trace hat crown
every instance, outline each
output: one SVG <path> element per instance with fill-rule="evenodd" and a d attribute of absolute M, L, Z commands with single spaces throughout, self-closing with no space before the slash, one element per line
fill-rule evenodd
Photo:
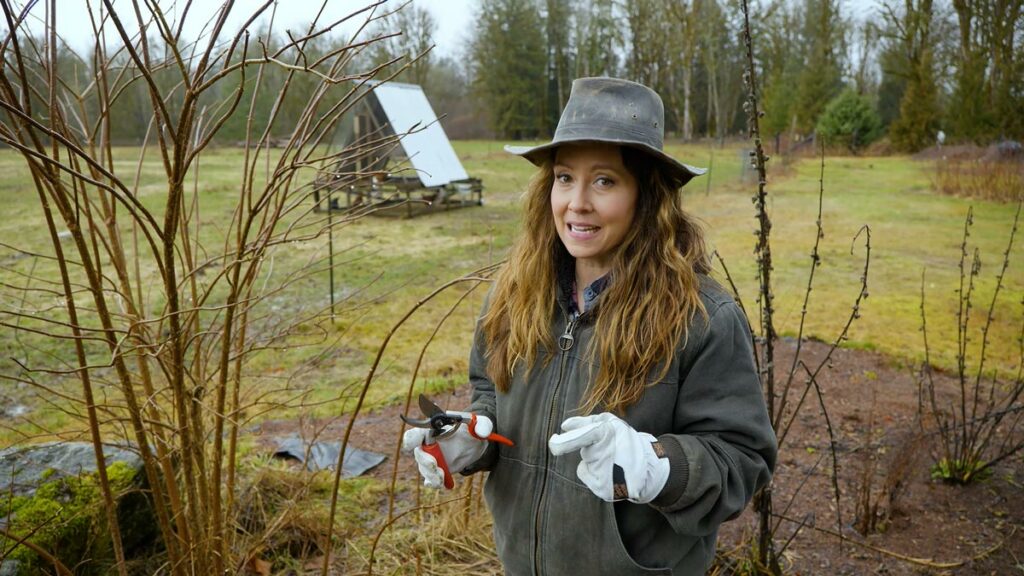
<path fill-rule="evenodd" d="M 569 99 L 561 116 L 553 138 L 554 142 L 589 140 L 628 144 L 638 144 L 662 150 L 664 137 L 664 107 L 660 96 L 648 87 L 626 80 L 603 77 L 578 79 L 573 82 Z"/>
<path fill-rule="evenodd" d="M 626 80 L 604 77 L 578 79 L 573 82 L 569 99 L 563 111 L 551 142 L 537 146 L 527 147 L 506 145 L 504 150 L 523 157 L 538 166 L 551 159 L 558 147 L 565 144 L 587 142 L 602 142 L 637 149 L 647 154 L 681 186 L 697 175 L 706 171 L 683 163 L 664 152 L 664 107 L 660 96 L 648 87 Z"/>

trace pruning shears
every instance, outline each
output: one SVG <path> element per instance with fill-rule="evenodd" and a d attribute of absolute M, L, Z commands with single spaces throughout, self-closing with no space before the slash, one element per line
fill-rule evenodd
<path fill-rule="evenodd" d="M 477 418 L 476 414 L 463 412 L 449 412 L 442 409 L 423 394 L 419 395 L 419 407 L 425 417 L 424 419 L 411 419 L 401 414 L 400 417 L 408 426 L 431 429 L 431 433 L 428 438 L 426 444 L 435 444 L 437 440 L 446 438 L 454 434 L 460 426 L 466 425 L 470 434 L 477 439 L 500 443 L 509 446 L 515 446 L 511 440 L 501 435 L 492 432 L 485 436 L 477 435 L 476 426 Z"/>
<path fill-rule="evenodd" d="M 412 427 L 430 429 L 429 434 L 424 438 L 421 449 L 435 458 L 444 471 L 444 483 L 447 488 L 452 488 L 454 482 L 448 471 L 446 462 L 440 446 L 437 441 L 452 436 L 464 424 L 470 435 L 476 439 L 503 444 L 509 446 L 515 446 L 511 440 L 499 434 L 488 432 L 486 435 L 477 430 L 477 415 L 469 412 L 455 412 L 445 411 L 421 393 L 419 399 L 419 406 L 424 418 L 420 419 L 412 419 L 400 414 L 403 422 Z"/>

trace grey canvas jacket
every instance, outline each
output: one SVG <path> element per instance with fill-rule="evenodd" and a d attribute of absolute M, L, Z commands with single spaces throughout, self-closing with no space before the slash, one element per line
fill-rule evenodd
<path fill-rule="evenodd" d="M 557 349 L 545 351 L 532 368 L 516 366 L 508 394 L 498 392 L 486 375 L 486 346 L 478 325 L 469 368 L 473 392 L 472 411 L 492 417 L 497 431 L 515 441 L 514 448 L 491 444 L 483 457 L 463 473 L 489 470 L 484 493 L 493 517 L 497 551 L 506 573 L 513 576 L 606 575 L 624 576 L 646 574 L 687 576 L 703 574 L 713 558 L 718 526 L 741 512 L 756 491 L 769 480 L 776 458 L 776 440 L 768 419 L 754 364 L 749 325 L 734 300 L 711 279 L 701 276 L 700 295 L 708 315 L 696 314 L 685 343 L 679 343 L 666 378 L 649 386 L 642 400 L 619 414 L 634 428 L 660 438 L 673 468 L 667 486 L 652 504 L 608 503 L 598 498 L 577 478 L 578 452 L 556 457 L 549 453 L 546 442 L 566 418 L 579 414 L 591 368 L 585 352 L 594 335 L 594 319 L 601 306 L 570 322 L 565 298 L 560 297 L 551 322 Z"/>

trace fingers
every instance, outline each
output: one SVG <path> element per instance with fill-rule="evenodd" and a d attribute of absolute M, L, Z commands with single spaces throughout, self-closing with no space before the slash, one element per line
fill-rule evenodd
<path fill-rule="evenodd" d="M 628 462 L 625 455 L 623 459 L 627 464 L 624 469 L 625 484 L 628 489 L 628 499 L 639 503 L 646 493 L 646 488 L 651 482 L 652 470 L 649 463 L 657 462 L 658 458 L 654 453 L 652 444 L 658 440 L 650 434 L 642 432 L 636 432 L 629 435 L 627 441 L 623 443 L 628 454 Z M 664 460 L 664 465 L 668 467 L 668 461 Z"/>
<path fill-rule="evenodd" d="M 418 446 L 413 452 L 419 472 L 424 480 L 424 485 L 429 487 L 438 489 L 444 486 L 444 474 L 436 459 L 422 450 Z"/>
<path fill-rule="evenodd" d="M 582 428 L 582 427 L 597 423 L 596 416 L 577 416 L 575 417 L 571 417 L 563 421 L 561 425 L 561 430 L 564 432 L 568 432 Z"/>
<path fill-rule="evenodd" d="M 571 429 L 567 432 L 553 435 L 549 440 L 548 445 L 552 454 L 558 456 L 582 449 L 604 440 L 607 435 L 608 431 L 602 423 L 591 423 L 580 425 L 573 423 Z"/>
<path fill-rule="evenodd" d="M 494 425 L 490 418 L 486 416 L 478 415 L 473 414 L 469 429 L 470 434 L 479 439 L 485 439 L 493 433 L 494 429 Z"/>
<path fill-rule="evenodd" d="M 609 413 L 602 413 L 597 415 L 572 417 L 565 420 L 561 426 L 563 433 L 553 435 L 549 440 L 549 449 L 553 455 L 559 456 L 577 450 L 583 449 L 600 442 L 607 440 L 609 435 L 613 433 L 612 424 L 619 418 Z"/>
<path fill-rule="evenodd" d="M 620 419 L 613 414 L 605 412 L 600 414 L 585 416 L 580 416 L 570 417 L 562 422 L 561 429 L 567 432 L 573 430 L 592 424 L 596 424 L 616 421 Z"/>
<path fill-rule="evenodd" d="M 409 428 L 403 435 L 402 450 L 407 453 L 411 453 L 414 449 L 419 447 L 424 441 L 430 433 L 430 430 L 421 428 Z"/>

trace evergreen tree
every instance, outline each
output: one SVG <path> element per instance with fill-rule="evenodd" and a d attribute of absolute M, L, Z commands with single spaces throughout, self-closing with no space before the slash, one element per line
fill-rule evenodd
<path fill-rule="evenodd" d="M 477 32 L 469 50 L 475 73 L 474 86 L 478 96 L 485 104 L 492 125 L 500 137 L 514 139 L 535 138 L 545 133 L 544 105 L 547 63 L 543 22 L 536 4 L 533 0 L 482 0 L 477 20 L 478 24 Z"/>
<path fill-rule="evenodd" d="M 847 88 L 827 105 L 816 126 L 817 133 L 828 145 L 842 145 L 854 154 L 858 152 L 877 138 L 881 131 L 881 122 L 868 99 L 851 88 Z"/>
<path fill-rule="evenodd" d="M 570 38 L 573 8 L 571 0 L 545 0 L 545 11 L 543 16 L 545 21 L 547 62 L 547 73 L 544 124 L 543 129 L 545 133 L 554 133 L 560 114 L 568 98 L 571 86 L 574 55 L 571 51 Z"/>
<path fill-rule="evenodd" d="M 908 82 L 900 106 L 900 116 L 890 127 L 890 137 L 895 148 L 900 151 L 915 152 L 931 146 L 935 141 L 939 126 L 940 115 L 934 78 L 929 66 L 925 66 Z"/>
<path fill-rule="evenodd" d="M 907 68 L 905 59 L 901 54 L 898 43 L 883 41 L 879 56 L 879 65 L 881 73 L 881 79 L 877 92 L 877 107 L 883 126 L 887 127 L 900 116 L 900 107 L 907 84 Z"/>
<path fill-rule="evenodd" d="M 802 43 L 798 35 L 798 24 L 799 17 L 794 10 L 783 5 L 767 15 L 762 25 L 758 29 L 758 45 L 762 46 L 760 62 L 764 87 L 762 100 L 765 116 L 761 121 L 760 126 L 765 135 L 778 137 L 782 133 L 792 129 L 796 112 L 795 100 L 797 95 L 796 87 L 799 77 L 799 71 L 803 64 L 801 47 Z"/>
<path fill-rule="evenodd" d="M 804 20 L 802 28 L 803 43 L 807 48 L 797 87 L 795 116 L 797 130 L 808 131 L 813 129 L 819 116 L 828 102 L 839 93 L 843 86 L 842 78 L 844 58 L 843 53 L 845 46 L 845 25 L 840 13 L 838 0 L 805 0 L 804 9 Z"/>
<path fill-rule="evenodd" d="M 938 129 L 940 114 L 934 68 L 935 39 L 932 32 L 933 14 L 933 0 L 906 0 L 903 8 L 899 10 L 891 6 L 885 6 L 889 42 L 894 46 L 890 54 L 904 80 L 904 89 L 900 97 L 899 114 L 890 127 L 890 135 L 893 145 L 900 151 L 915 152 L 932 144 Z"/>
<path fill-rule="evenodd" d="M 766 135 L 777 137 L 793 127 L 793 121 L 796 114 L 795 104 L 796 92 L 794 88 L 796 75 L 788 68 L 774 69 L 765 81 L 765 87 L 763 101 L 765 116 L 761 121 L 760 127 Z"/>

